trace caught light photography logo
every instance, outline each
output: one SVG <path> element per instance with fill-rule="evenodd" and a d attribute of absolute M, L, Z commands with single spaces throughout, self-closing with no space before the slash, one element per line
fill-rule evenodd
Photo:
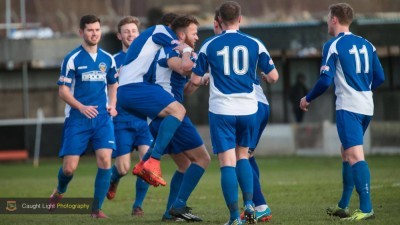
<path fill-rule="evenodd" d="M 63 198 L 60 202 L 56 203 L 50 203 L 48 198 L 0 198 L 0 214 L 89 214 L 92 210 L 92 205 L 98 201 L 91 198 Z"/>

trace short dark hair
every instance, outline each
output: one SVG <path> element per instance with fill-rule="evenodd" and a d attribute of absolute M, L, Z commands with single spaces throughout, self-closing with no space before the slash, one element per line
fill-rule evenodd
<path fill-rule="evenodd" d="M 189 25 L 193 23 L 197 25 L 199 25 L 198 21 L 197 20 L 194 16 L 188 15 L 184 15 L 186 16 L 180 16 L 173 20 L 173 22 L 171 24 L 171 28 L 174 32 L 178 32 L 176 31 L 179 30 L 179 29 L 188 27 Z"/>
<path fill-rule="evenodd" d="M 93 15 L 86 15 L 82 17 L 81 16 L 80 23 L 80 29 L 83 30 L 86 26 L 86 24 L 90 24 L 98 22 L 101 24 L 101 22 L 99 18 L 97 16 Z"/>
<path fill-rule="evenodd" d="M 179 15 L 178 15 L 174 13 L 168 13 L 164 14 L 160 20 L 160 24 L 167 26 L 171 25 L 172 23 Z"/>
<path fill-rule="evenodd" d="M 219 16 L 220 16 L 223 23 L 226 24 L 232 24 L 238 20 L 241 14 L 241 7 L 237 2 L 231 1 L 226 1 L 228 2 L 224 2 L 219 8 Z"/>
<path fill-rule="evenodd" d="M 354 16 L 353 9 L 349 4 L 345 3 L 336 3 L 338 4 L 333 4 L 329 6 L 329 9 L 331 17 L 335 16 L 336 17 L 338 18 L 340 24 L 343 25 L 349 25 L 352 23 L 353 17 Z"/>
<path fill-rule="evenodd" d="M 119 21 L 118 26 L 118 33 L 122 32 L 121 31 L 121 27 L 124 25 L 132 23 L 136 24 L 136 25 L 139 29 L 140 25 L 140 21 L 137 17 L 131 16 L 127 16 L 125 17 Z"/>

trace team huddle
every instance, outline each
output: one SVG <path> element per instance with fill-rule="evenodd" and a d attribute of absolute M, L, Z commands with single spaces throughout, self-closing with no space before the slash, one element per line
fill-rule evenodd
<path fill-rule="evenodd" d="M 210 156 L 199 133 L 187 115 L 183 102 L 184 96 L 194 93 L 200 86 L 209 85 L 210 90 L 209 109 L 209 122 L 213 153 L 218 156 L 221 174 L 221 188 L 230 215 L 227 225 L 251 224 L 268 221 L 272 218 L 271 210 L 262 192 L 259 169 L 255 157 L 256 147 L 269 119 L 269 103 L 259 82 L 264 81 L 274 85 L 280 77 L 269 52 L 260 40 L 240 31 L 241 7 L 237 2 L 228 1 L 221 4 L 215 13 L 214 24 L 215 35 L 205 40 L 198 53 L 193 51 L 198 40 L 197 31 L 199 24 L 195 17 L 188 15 L 181 16 L 171 13 L 164 15 L 159 24 L 145 30 L 139 34 L 140 21 L 136 17 L 128 16 L 119 21 L 117 37 L 122 42 L 122 50 L 113 56 L 97 46 L 102 36 L 100 19 L 92 14 L 81 17 L 79 31 L 83 41 L 82 45 L 72 51 L 64 58 L 58 83 L 60 96 L 66 103 L 62 146 L 59 155 L 64 161 L 58 173 L 58 185 L 49 199 L 52 204 L 60 202 L 78 165 L 80 156 L 84 155 L 89 141 L 95 151 L 98 170 L 95 180 L 94 197 L 91 216 L 95 218 L 108 218 L 101 209 L 105 198 L 112 200 L 116 195 L 120 179 L 128 173 L 131 167 L 131 152 L 137 149 L 140 160 L 133 168 L 132 173 L 137 176 L 135 199 L 132 208 L 132 216 L 144 216 L 142 205 L 150 185 L 155 187 L 168 185 L 162 175 L 160 163 L 163 154 L 169 154 L 175 163 L 177 168 L 169 184 L 171 188 L 162 221 L 183 221 L 202 222 L 201 218 L 193 213 L 187 202 L 210 162 Z M 384 73 L 373 45 L 366 40 L 349 32 L 353 14 L 352 7 L 345 3 L 330 5 L 328 19 L 328 33 L 335 37 L 324 44 L 320 75 L 315 87 L 298 103 L 301 109 L 307 112 L 310 102 L 326 91 L 331 84 L 335 83 L 337 129 L 342 144 L 343 174 L 343 188 L 342 197 L 338 204 L 326 210 L 329 215 L 340 217 L 344 220 L 358 220 L 374 218 L 370 195 L 370 177 L 368 165 L 364 159 L 363 147 L 363 136 L 373 115 L 372 91 L 384 81 Z M 360 196 L 360 207 L 351 215 L 348 207 L 354 186 Z M 239 186 L 243 197 L 243 212 L 239 211 Z"/>

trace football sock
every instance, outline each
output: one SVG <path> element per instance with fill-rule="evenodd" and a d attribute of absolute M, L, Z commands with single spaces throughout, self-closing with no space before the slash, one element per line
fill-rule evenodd
<path fill-rule="evenodd" d="M 170 183 L 170 190 L 167 203 L 166 212 L 164 213 L 166 216 L 170 216 L 169 211 L 170 208 L 176 199 L 184 176 L 184 173 L 178 172 L 180 171 L 175 171 Z"/>
<path fill-rule="evenodd" d="M 57 189 L 60 194 L 65 193 L 67 189 L 67 187 L 69 183 L 73 177 L 73 175 L 69 176 L 67 176 L 63 173 L 63 169 L 61 166 L 58 173 L 58 185 Z"/>
<path fill-rule="evenodd" d="M 230 212 L 230 221 L 232 221 L 238 218 L 240 214 L 239 215 L 238 202 L 238 182 L 236 174 L 235 167 L 227 166 L 225 166 L 220 168 L 221 172 L 221 184 L 224 197 L 225 201 Z"/>
<path fill-rule="evenodd" d="M 338 204 L 339 207 L 344 209 L 345 208 L 349 206 L 350 200 L 354 186 L 354 182 L 352 168 L 348 162 L 343 162 L 342 165 L 342 177 L 343 187 L 342 196 Z"/>
<path fill-rule="evenodd" d="M 267 204 L 261 189 L 261 186 L 259 178 L 256 173 L 256 172 L 253 167 L 253 201 L 255 206 L 265 205 Z"/>
<path fill-rule="evenodd" d="M 368 165 L 366 161 L 360 161 L 356 163 L 352 166 L 352 168 L 353 176 L 356 189 L 359 195 L 360 203 L 360 210 L 365 213 L 367 213 L 371 212 L 372 208 L 372 206 L 370 196 L 370 173 Z"/>
<path fill-rule="evenodd" d="M 93 203 L 92 211 L 96 211 L 101 209 L 103 203 L 106 195 L 109 188 L 111 176 L 111 169 L 106 169 L 98 168 L 97 174 L 95 180 L 94 200 L 94 205 Z"/>
<path fill-rule="evenodd" d="M 254 156 L 252 157 L 251 158 L 250 156 L 249 161 L 253 169 L 256 173 L 257 177 L 260 177 L 259 168 L 257 164 Z"/>
<path fill-rule="evenodd" d="M 159 129 L 157 137 L 155 141 L 155 144 L 151 154 L 151 157 L 160 160 L 161 156 L 162 156 L 165 149 L 171 140 L 177 128 L 180 126 L 181 122 L 179 119 L 171 115 L 170 115 L 166 117 L 165 117 L 161 123 Z"/>
<path fill-rule="evenodd" d="M 133 208 L 141 207 L 145 198 L 147 192 L 149 187 L 149 184 L 141 178 L 139 177 L 137 177 L 136 182 L 136 195 L 135 200 L 133 206 Z"/>
<path fill-rule="evenodd" d="M 248 159 L 241 159 L 237 162 L 236 169 L 237 177 L 243 196 L 244 205 L 250 204 L 253 205 L 253 176 L 248 176 L 253 174 L 253 171 Z"/>
<path fill-rule="evenodd" d="M 114 164 L 111 170 L 112 172 L 111 179 L 111 183 L 119 183 L 120 178 L 122 177 L 119 173 L 117 168 Z"/>
<path fill-rule="evenodd" d="M 178 195 L 173 205 L 174 208 L 182 208 L 186 206 L 186 203 L 190 195 L 194 189 L 197 185 L 205 170 L 201 167 L 194 163 L 192 163 L 186 171 L 183 177 L 182 183 L 179 190 Z"/>

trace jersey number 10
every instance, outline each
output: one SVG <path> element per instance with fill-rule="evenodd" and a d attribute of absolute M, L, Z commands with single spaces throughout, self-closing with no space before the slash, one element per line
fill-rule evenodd
<path fill-rule="evenodd" d="M 350 54 L 354 55 L 355 59 L 356 67 L 356 72 L 357 74 L 361 73 L 361 67 L 360 54 L 364 55 L 364 74 L 370 73 L 369 72 L 369 57 L 367 49 L 365 45 L 363 45 L 361 49 L 357 49 L 356 45 L 353 45 L 353 46 L 349 51 Z"/>
<path fill-rule="evenodd" d="M 249 57 L 248 50 L 245 46 L 239 45 L 240 46 L 235 46 L 232 51 L 232 60 L 234 73 L 237 75 L 242 75 L 246 74 L 249 68 Z M 228 75 L 228 77 L 231 73 L 230 68 L 230 55 L 229 46 L 223 46 L 225 47 L 221 50 L 217 52 L 217 55 L 223 57 L 224 71 L 224 75 Z M 239 68 L 239 60 L 242 60 L 242 68 Z M 239 59 L 239 55 L 240 51 L 242 54 L 240 55 L 242 55 L 241 59 Z"/>

